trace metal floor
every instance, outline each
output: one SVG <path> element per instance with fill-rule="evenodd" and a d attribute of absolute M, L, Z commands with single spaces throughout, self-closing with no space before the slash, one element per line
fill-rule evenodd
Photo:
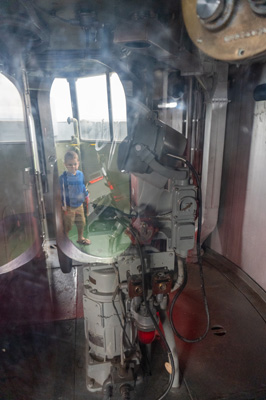
<path fill-rule="evenodd" d="M 75 267 L 72 274 L 63 275 L 55 262 L 52 261 L 51 277 L 53 285 L 49 288 L 46 271 L 40 268 L 37 275 L 31 276 L 30 270 L 13 272 L 11 277 L 0 277 L 1 299 L 0 352 L 0 400 L 93 400 L 102 398 L 88 392 L 85 385 L 85 348 L 82 303 L 82 266 Z M 241 271 L 223 258 L 207 250 L 204 257 L 204 275 L 210 314 L 210 329 L 206 338 L 199 343 L 189 344 L 176 339 L 180 362 L 181 378 L 181 388 L 171 392 L 164 399 L 175 400 L 266 400 L 266 293 Z M 175 306 L 174 319 L 177 329 L 183 336 L 191 338 L 201 335 L 205 328 L 206 320 L 200 287 L 198 266 L 191 264 L 188 271 L 188 284 Z M 161 396 L 167 385 L 168 377 L 164 367 L 166 355 L 158 338 L 153 346 L 152 359 L 152 375 L 139 385 L 132 399 L 156 400 Z M 49 289 L 53 297 L 51 303 Z"/>

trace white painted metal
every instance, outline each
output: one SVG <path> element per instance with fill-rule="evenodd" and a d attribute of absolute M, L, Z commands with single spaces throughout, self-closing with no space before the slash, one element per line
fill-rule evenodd
<path fill-rule="evenodd" d="M 202 242 L 208 237 L 215 227 L 218 219 L 218 215 L 220 196 L 222 169 L 225 131 L 226 117 L 228 99 L 227 94 L 228 65 L 223 63 L 216 63 L 216 69 L 217 83 L 214 92 L 207 105 L 206 112 L 206 120 L 204 138 L 203 160 L 202 171 L 202 207 L 203 211 L 202 228 L 202 234 L 201 236 Z"/>

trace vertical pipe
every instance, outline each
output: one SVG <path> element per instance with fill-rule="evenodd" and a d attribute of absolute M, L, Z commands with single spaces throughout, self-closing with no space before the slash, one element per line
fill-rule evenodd
<path fill-rule="evenodd" d="M 193 78 L 189 76 L 188 80 L 187 99 L 186 125 L 185 134 L 185 136 L 187 140 L 186 159 L 191 162 L 191 154 L 192 134 L 192 121 L 193 101 Z"/>
<path fill-rule="evenodd" d="M 110 74 L 108 73 L 106 73 L 107 95 L 108 103 L 109 123 L 110 133 L 110 141 L 113 142 L 113 117 L 112 110 L 111 93 L 110 76 Z"/>
<path fill-rule="evenodd" d="M 21 59 L 21 66 L 23 87 L 24 97 L 24 101 L 26 109 L 26 122 L 29 134 L 29 137 L 34 167 L 34 180 L 36 192 L 36 196 L 38 204 L 38 210 L 41 224 L 42 232 L 42 238 L 43 240 L 48 237 L 48 231 L 44 203 L 43 199 L 42 186 L 40 174 L 40 170 L 38 152 L 36 136 L 34 123 L 31 111 L 31 104 L 30 100 L 29 87 L 26 70 L 24 66 L 24 63 Z"/>
<path fill-rule="evenodd" d="M 169 71 L 165 70 L 163 72 L 163 103 L 165 106 L 168 102 L 168 72 Z M 167 110 L 166 105 L 163 109 L 163 121 L 166 122 L 167 120 Z"/>
<path fill-rule="evenodd" d="M 191 129 L 191 134 L 190 153 L 190 160 L 191 164 L 195 167 L 194 162 L 196 147 L 196 134 L 198 122 L 198 93 L 196 89 L 194 92 L 194 97 L 192 114 Z"/>
<path fill-rule="evenodd" d="M 23 88 L 23 95 L 25 107 L 26 124 L 28 129 L 31 152 L 33 157 L 34 179 L 36 197 L 38 204 L 38 210 L 42 232 L 41 235 L 41 244 L 44 250 L 47 245 L 48 235 L 48 229 L 46 216 L 46 212 L 44 202 L 43 193 L 40 170 L 38 151 L 37 141 L 34 122 L 32 115 L 31 108 L 31 104 L 29 87 L 27 74 L 23 60 L 21 60 L 21 69 Z M 52 301 L 52 280 L 51 269 L 47 262 L 46 264 L 48 281 L 49 283 L 50 298 Z M 31 209 L 32 207 L 32 214 L 34 210 L 34 205 L 33 192 L 34 188 L 33 187 L 28 191 L 29 197 L 29 201 L 27 202 L 28 206 L 32 201 Z M 34 233 L 36 236 L 39 234 L 38 229 L 34 223 Z M 32 220 L 29 224 L 29 227 L 32 227 Z M 27 198 L 27 194 L 25 190 L 25 198 Z M 28 172 L 26 168 L 24 173 Z"/>
<path fill-rule="evenodd" d="M 163 310 L 160 310 L 159 313 L 160 314 L 160 318 L 163 328 L 166 340 L 172 353 L 174 362 L 175 370 L 175 374 L 172 387 L 177 389 L 180 385 L 179 370 L 179 363 L 177 351 L 175 341 L 174 335 L 167 314 L 167 312 Z"/>

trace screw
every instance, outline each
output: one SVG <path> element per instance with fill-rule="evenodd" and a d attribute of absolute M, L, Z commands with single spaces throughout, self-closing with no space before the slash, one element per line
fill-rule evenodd
<path fill-rule="evenodd" d="M 160 291 L 162 291 L 166 290 L 166 284 L 164 283 L 160 283 L 159 286 Z"/>

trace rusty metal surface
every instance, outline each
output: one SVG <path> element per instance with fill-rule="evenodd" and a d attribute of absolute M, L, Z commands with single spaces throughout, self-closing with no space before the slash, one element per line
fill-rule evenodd
<path fill-rule="evenodd" d="M 208 23 L 197 16 L 197 0 L 182 0 L 182 6 L 183 16 L 186 28 L 191 39 L 197 47 L 210 56 L 216 59 L 224 61 L 239 61 L 262 54 L 266 51 L 266 21 L 262 16 L 252 11 L 248 1 L 234 1 L 228 0 L 224 3 L 228 6 L 223 13 L 228 14 L 226 18 L 222 15 L 213 22 Z M 231 9 L 229 6 L 231 3 Z"/>

